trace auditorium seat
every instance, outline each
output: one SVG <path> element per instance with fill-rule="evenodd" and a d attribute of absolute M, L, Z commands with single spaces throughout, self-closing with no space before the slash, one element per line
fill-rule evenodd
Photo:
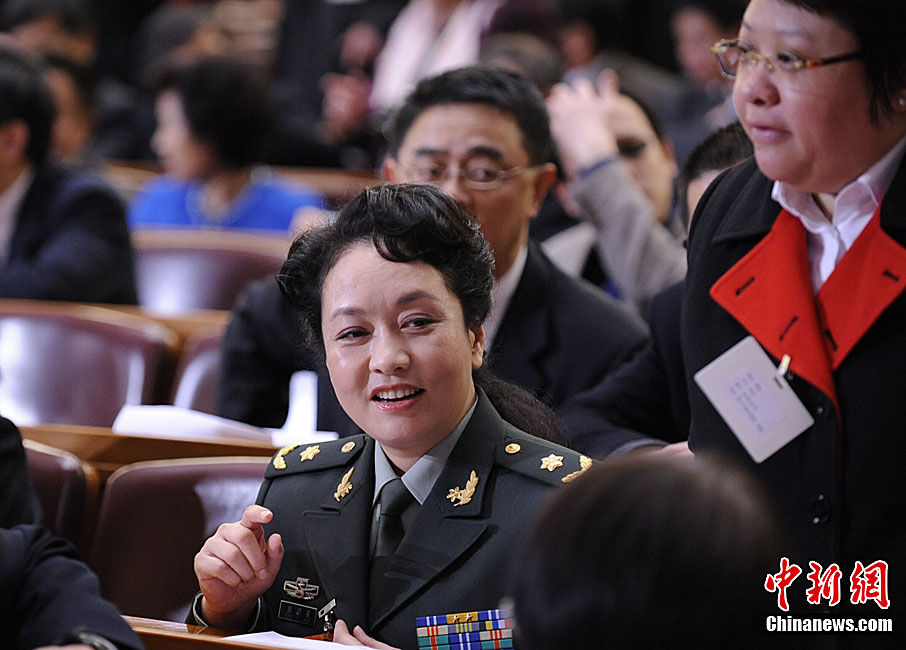
<path fill-rule="evenodd" d="M 84 553 L 88 548 L 96 514 L 99 491 L 99 477 L 95 469 L 69 452 L 28 439 L 22 441 L 25 448 L 29 473 L 42 508 L 42 524 L 55 535 L 70 540 Z"/>
<path fill-rule="evenodd" d="M 123 404 L 165 403 L 168 399 L 178 337 L 172 330 L 152 320 L 106 308 L 80 304 L 17 300 L 0 300 L 0 411 L 21 426 L 43 423 L 53 423 L 110 426 Z"/>
<path fill-rule="evenodd" d="M 136 253 L 136 271 L 139 302 L 144 309 L 163 314 L 171 314 L 200 309 L 230 310 L 236 298 L 249 281 L 277 273 L 282 264 L 290 246 L 290 237 L 232 231 L 197 229 L 144 228 L 133 231 L 132 238 Z"/>
<path fill-rule="evenodd" d="M 183 621 L 198 587 L 193 568 L 194 556 L 221 523 L 239 520 L 246 506 L 254 503 L 269 460 L 265 458 L 219 457 L 220 458 L 167 460 L 136 463 L 119 468 L 107 481 L 101 504 L 89 564 L 98 574 L 103 595 L 114 603 L 123 614 L 174 621 Z"/>
<path fill-rule="evenodd" d="M 174 378 L 174 385 L 172 403 L 176 406 L 216 414 L 216 398 L 221 359 L 221 345 L 224 333 L 224 327 L 210 327 L 195 331 L 186 338 L 181 349 Z"/>

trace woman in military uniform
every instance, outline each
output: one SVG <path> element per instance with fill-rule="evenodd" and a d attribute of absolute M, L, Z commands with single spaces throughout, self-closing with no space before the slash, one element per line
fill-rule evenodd
<path fill-rule="evenodd" d="M 195 569 L 201 588 L 193 609 L 195 620 L 230 629 L 268 629 L 295 636 L 318 635 L 334 615 L 338 620 L 338 640 L 388 643 L 401 648 L 417 648 L 416 617 L 496 608 L 502 599 L 510 555 L 534 513 L 555 487 L 570 481 L 591 466 L 591 460 L 517 428 L 510 422 L 541 423 L 536 406 L 527 395 L 483 377 L 484 331 L 481 325 L 491 304 L 492 255 L 475 222 L 446 194 L 428 185 L 387 185 L 365 190 L 342 209 L 330 224 L 303 234 L 295 242 L 277 279 L 288 300 L 300 313 L 311 348 L 322 350 L 339 402 L 364 433 L 332 443 L 284 448 L 273 458 L 257 500 L 239 522 L 223 525 L 196 556 Z"/>

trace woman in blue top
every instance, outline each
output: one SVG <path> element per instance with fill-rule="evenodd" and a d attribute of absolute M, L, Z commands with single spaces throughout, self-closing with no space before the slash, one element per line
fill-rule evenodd
<path fill-rule="evenodd" d="M 208 57 L 184 66 L 174 67 L 162 75 L 156 98 L 157 127 L 151 144 L 159 156 L 166 174 L 150 182 L 132 201 L 128 212 L 131 226 L 203 227 L 287 231 L 298 209 L 306 207 L 323 208 L 323 197 L 314 189 L 280 180 L 270 169 L 254 165 L 260 160 L 271 122 L 266 90 L 243 64 L 224 57 Z"/>

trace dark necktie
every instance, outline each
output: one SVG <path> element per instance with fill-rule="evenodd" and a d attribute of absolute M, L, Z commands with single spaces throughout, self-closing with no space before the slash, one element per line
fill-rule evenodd
<path fill-rule="evenodd" d="M 371 561 L 369 590 L 370 604 L 372 611 L 381 598 L 388 596 L 381 593 L 381 585 L 385 581 L 384 576 L 404 533 L 401 515 L 412 502 L 413 497 L 400 478 L 395 478 L 383 486 L 380 496 L 380 514 L 377 521 L 377 529 L 375 550 Z"/>

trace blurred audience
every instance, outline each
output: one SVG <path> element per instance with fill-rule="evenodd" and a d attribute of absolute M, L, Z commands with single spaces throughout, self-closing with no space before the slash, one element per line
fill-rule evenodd
<path fill-rule="evenodd" d="M 510 592 L 514 597 L 515 643 L 521 650 L 596 650 L 603 647 L 640 650 L 684 649 L 709 650 L 764 648 L 764 639 L 753 633 L 760 614 L 770 610 L 772 596 L 763 587 L 765 576 L 777 567 L 783 538 L 781 527 L 761 487 L 743 471 L 711 458 L 683 458 L 640 453 L 594 467 L 555 494 L 539 514 L 513 565 L 517 568 Z"/>
<path fill-rule="evenodd" d="M 13 47 L 52 56 L 57 63 L 53 69 L 65 72 L 63 60 L 72 61 L 68 74 L 81 87 L 92 86 L 91 108 L 92 112 L 90 139 L 86 146 L 96 158 L 122 159 L 147 157 L 150 128 L 142 128 L 140 97 L 135 87 L 97 72 L 97 56 L 98 34 L 93 7 L 84 0 L 7 0 L 0 9 L 0 33 Z"/>
<path fill-rule="evenodd" d="M 96 123 L 95 99 L 96 87 L 95 80 L 91 69 L 71 59 L 53 54 L 45 54 L 44 59 L 44 77 L 53 95 L 56 111 L 56 116 L 53 127 L 51 150 L 52 156 L 62 163 L 73 166 L 90 165 L 97 157 L 90 151 Z"/>
<path fill-rule="evenodd" d="M 674 0 L 675 4 L 671 16 L 671 32 L 677 61 L 685 77 L 697 84 L 707 96 L 712 107 L 706 114 L 707 125 L 711 128 L 716 128 L 735 121 L 737 116 L 731 100 L 732 80 L 723 76 L 710 48 L 721 39 L 731 39 L 737 36 L 747 0 Z"/>
<path fill-rule="evenodd" d="M 680 324 L 683 281 L 662 290 L 652 298 L 648 314 L 652 337 L 646 348 L 591 390 L 575 395 L 560 408 L 559 415 L 563 434 L 572 447 L 594 457 L 625 453 L 643 447 L 670 445 L 669 452 L 686 452 L 690 420 L 687 386 L 680 339 Z M 753 153 L 752 144 L 738 122 L 716 131 L 692 151 L 682 171 L 679 193 L 683 199 L 683 215 L 690 215 L 709 184 L 718 174 L 750 157 Z"/>
<path fill-rule="evenodd" d="M 157 126 L 152 142 L 167 174 L 152 181 L 133 200 L 128 211 L 131 226 L 190 226 L 280 231 L 287 232 L 299 210 L 306 207 L 321 208 L 324 198 L 314 189 L 280 180 L 269 168 L 255 164 L 263 159 L 272 122 L 266 91 L 258 78 L 242 63 L 229 58 L 214 56 L 171 68 L 160 76 L 156 101 Z"/>
<path fill-rule="evenodd" d="M 121 201 L 108 185 L 92 175 L 63 168 L 48 159 L 55 114 L 53 95 L 44 81 L 39 63 L 24 53 L 2 45 L 0 52 L 0 136 L 4 145 L 4 154 L 0 160 L 0 297 L 46 299 L 134 304 L 137 300 L 133 266 L 133 253 Z"/>
<path fill-rule="evenodd" d="M 563 169 L 570 182 L 570 193 L 578 208 L 578 216 L 594 225 L 592 240 L 620 297 L 644 314 L 649 300 L 656 292 L 683 278 L 686 266 L 685 253 L 682 243 L 686 230 L 677 215 L 674 186 L 677 166 L 671 142 L 662 131 L 654 114 L 639 102 L 620 92 L 619 80 L 612 70 L 601 75 L 596 88 L 585 79 L 576 80 L 573 86 L 562 84 L 555 86 L 548 100 L 552 130 Z"/>

